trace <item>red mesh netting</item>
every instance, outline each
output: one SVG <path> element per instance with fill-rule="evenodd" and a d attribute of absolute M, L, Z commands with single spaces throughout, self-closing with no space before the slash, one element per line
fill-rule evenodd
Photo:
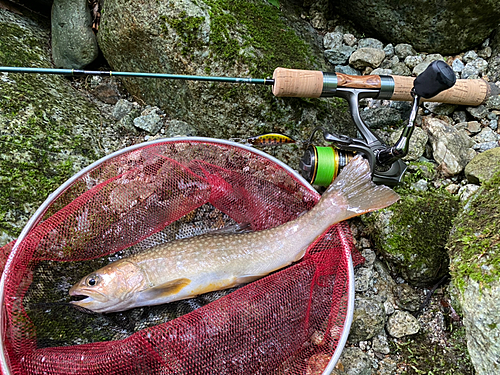
<path fill-rule="evenodd" d="M 238 223 L 248 223 L 253 231 L 269 228 L 291 220 L 312 207 L 319 198 L 318 194 L 306 186 L 289 171 L 266 157 L 236 145 L 215 142 L 178 140 L 158 142 L 123 152 L 102 162 L 77 178 L 49 205 L 38 222 L 20 242 L 4 273 L 4 347 L 12 374 L 321 374 L 337 347 L 346 319 L 348 297 L 348 267 L 352 241 L 347 224 L 335 225 L 309 248 L 303 260 L 287 268 L 247 285 L 227 291 L 209 293 L 190 300 L 108 314 L 93 314 L 82 311 L 69 304 L 68 289 L 87 274 L 112 261 L 166 241 L 196 235 Z M 13 244 L 9 244 L 2 249 L 0 261 L 2 268 Z"/>

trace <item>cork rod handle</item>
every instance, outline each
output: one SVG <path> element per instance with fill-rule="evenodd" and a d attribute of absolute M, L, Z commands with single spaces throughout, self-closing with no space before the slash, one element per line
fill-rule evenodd
<path fill-rule="evenodd" d="M 275 96 L 280 97 L 300 97 L 317 98 L 321 96 L 323 91 L 323 73 L 319 71 L 302 70 L 294 69 L 278 68 L 274 71 L 273 78 L 275 80 L 272 91 Z M 422 99 L 425 101 L 432 101 L 453 104 L 475 106 L 482 104 L 489 96 L 499 94 L 499 89 L 491 83 L 485 81 L 481 79 L 473 79 L 471 80 L 459 79 L 452 88 L 444 91 L 430 99 Z M 337 87 L 356 88 L 381 89 L 381 80 L 380 76 L 374 75 L 358 76 L 339 73 L 335 73 L 337 78 Z M 404 101 L 412 101 L 411 91 L 413 87 L 414 77 L 397 76 L 392 76 L 394 83 L 394 92 L 389 100 Z"/>

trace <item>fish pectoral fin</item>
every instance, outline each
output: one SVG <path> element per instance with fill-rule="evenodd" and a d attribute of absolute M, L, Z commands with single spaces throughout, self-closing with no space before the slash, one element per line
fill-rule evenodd
<path fill-rule="evenodd" d="M 263 275 L 244 275 L 240 276 L 236 279 L 235 284 L 236 285 L 244 284 L 252 282 L 265 276 L 265 274 L 261 274 Z"/>
<path fill-rule="evenodd" d="M 178 279 L 172 280 L 162 284 L 161 284 L 145 290 L 141 294 L 141 299 L 152 300 L 167 297 L 177 294 L 178 292 L 191 283 L 191 280 L 186 278 L 182 278 Z"/>

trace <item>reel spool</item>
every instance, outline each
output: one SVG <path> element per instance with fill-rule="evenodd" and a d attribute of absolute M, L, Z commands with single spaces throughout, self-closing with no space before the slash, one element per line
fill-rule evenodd
<path fill-rule="evenodd" d="M 311 184 L 322 186 L 329 186 L 341 171 L 350 161 L 354 156 L 353 152 L 338 150 L 332 146 L 320 147 L 322 146 L 309 145 L 299 163 L 300 174 Z"/>

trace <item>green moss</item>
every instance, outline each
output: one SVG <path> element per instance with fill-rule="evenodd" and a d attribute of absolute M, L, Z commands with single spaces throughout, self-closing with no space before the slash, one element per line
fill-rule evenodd
<path fill-rule="evenodd" d="M 65 78 L 59 76 L 19 74 L 5 74 L 0 84 L 0 235 L 2 244 L 18 235 L 29 217 L 51 192 L 57 188 L 73 174 L 99 156 L 95 142 L 90 134 L 99 122 L 99 112 L 69 86 Z M 0 65 L 40 67 L 51 67 L 50 56 L 46 43 L 49 36 L 49 30 L 32 25 L 26 29 L 4 21 L 0 26 Z"/>
<path fill-rule="evenodd" d="M 500 170 L 492 179 L 484 184 L 480 193 L 475 196 L 468 204 L 465 210 L 456 219 L 454 223 L 454 229 L 447 247 L 452 260 L 450 267 L 454 282 L 460 290 L 464 289 L 467 278 L 477 281 L 481 286 L 486 286 L 493 281 L 498 281 L 500 277 Z"/>
<path fill-rule="evenodd" d="M 205 20 L 205 17 L 198 17 L 188 16 L 185 11 L 180 13 L 178 17 L 174 19 L 163 16 L 160 17 L 163 21 L 171 26 L 176 32 L 183 44 L 181 50 L 184 55 L 188 53 L 193 48 L 197 47 L 201 44 L 199 35 L 201 26 Z M 164 23 L 161 26 L 163 32 L 168 32 L 168 28 Z"/>
<path fill-rule="evenodd" d="M 433 165 L 429 163 L 426 165 L 416 165 L 412 166 L 413 172 L 407 173 L 403 183 L 395 189 L 400 195 L 400 200 L 389 208 L 368 217 L 364 218 L 379 248 L 393 266 L 395 272 L 403 275 L 410 284 L 423 286 L 429 285 L 448 272 L 448 266 L 449 260 L 445 248 L 453 221 L 458 212 L 459 206 L 459 200 L 444 190 L 434 189 L 430 186 L 428 191 L 418 191 L 411 188 L 411 184 L 421 179 L 431 178 Z M 388 223 L 380 220 L 383 215 L 390 217 Z"/>
<path fill-rule="evenodd" d="M 438 375 L 470 375 L 474 370 L 468 352 L 466 342 L 465 327 L 451 324 L 450 325 L 451 332 L 446 330 L 446 345 L 442 347 L 429 339 L 426 333 L 421 333 L 411 337 L 390 341 L 391 345 L 391 352 L 397 354 L 400 359 L 400 363 L 405 364 L 400 369 L 398 374 L 405 375 L 433 374 Z"/>
<path fill-rule="evenodd" d="M 236 63 L 240 63 L 250 66 L 250 75 L 271 74 L 277 66 L 301 69 L 310 68 L 315 62 L 305 42 L 297 36 L 296 32 L 286 25 L 280 15 L 279 9 L 264 1 L 224 0 L 203 0 L 210 8 L 211 29 L 210 42 L 211 58 L 225 62 L 229 68 Z M 236 30 L 239 37 L 234 36 Z"/>

